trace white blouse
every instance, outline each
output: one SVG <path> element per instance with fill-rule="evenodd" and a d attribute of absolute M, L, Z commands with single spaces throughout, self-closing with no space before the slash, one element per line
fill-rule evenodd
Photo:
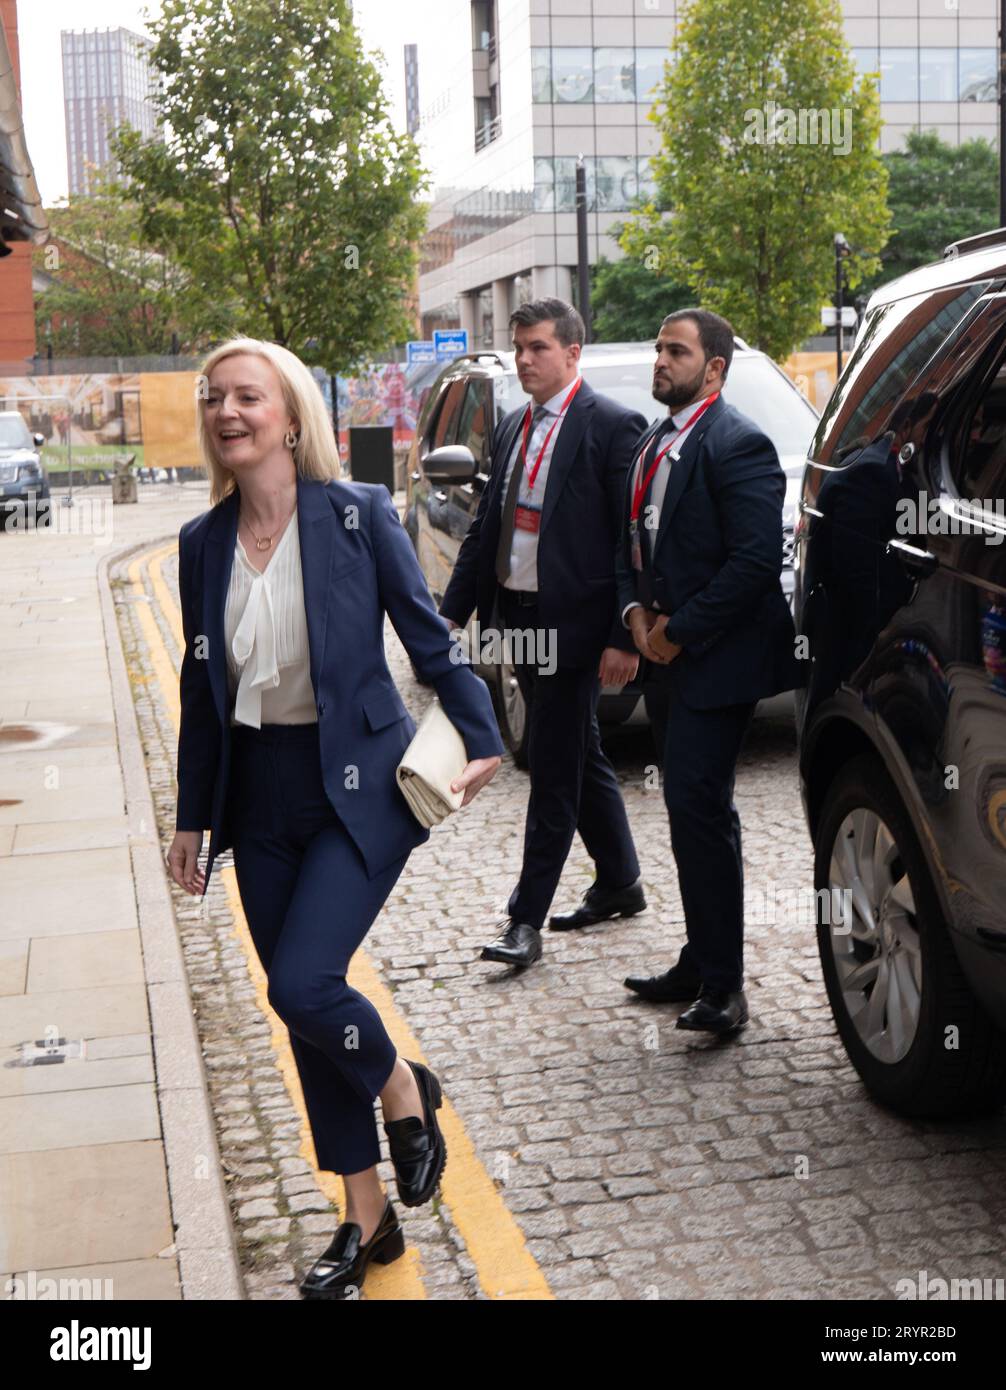
<path fill-rule="evenodd" d="M 240 539 L 236 539 L 234 560 L 225 605 L 225 641 L 230 692 L 235 701 L 231 721 L 260 728 L 263 723 L 302 724 L 317 722 L 316 702 L 310 675 L 310 659 L 296 509 L 261 575 L 250 562 Z"/>

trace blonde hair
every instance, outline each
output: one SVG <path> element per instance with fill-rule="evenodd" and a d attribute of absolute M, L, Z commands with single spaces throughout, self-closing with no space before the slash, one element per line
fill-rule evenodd
<path fill-rule="evenodd" d="M 238 355 L 252 355 L 267 359 L 279 375 L 285 406 L 298 425 L 299 440 L 293 451 L 297 473 L 303 478 L 324 481 L 341 478 L 342 469 L 331 420 L 318 384 L 307 367 L 289 350 L 277 344 L 250 338 L 235 338 L 222 344 L 209 353 L 200 370 L 197 394 L 197 435 L 200 452 L 211 483 L 210 505 L 214 506 L 232 493 L 237 485 L 233 471 L 224 465 L 216 455 L 210 434 L 206 427 L 203 403 L 210 373 L 223 359 Z"/>

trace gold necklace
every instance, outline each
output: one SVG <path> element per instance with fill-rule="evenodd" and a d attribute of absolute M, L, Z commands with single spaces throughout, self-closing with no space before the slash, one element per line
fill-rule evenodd
<path fill-rule="evenodd" d="M 244 524 L 255 540 L 257 550 L 263 552 L 271 548 L 273 541 L 292 516 L 293 512 L 290 515 L 276 532 L 270 537 L 259 538 L 252 529 L 246 517 L 242 519 Z"/>

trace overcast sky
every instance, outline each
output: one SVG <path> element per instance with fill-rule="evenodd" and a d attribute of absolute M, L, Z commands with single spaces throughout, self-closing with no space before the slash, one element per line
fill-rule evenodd
<path fill-rule="evenodd" d="M 147 32 L 143 15 L 159 13 L 159 0 L 18 0 L 18 11 L 24 114 L 28 146 L 45 206 L 50 206 L 67 193 L 67 177 L 60 34 L 61 30 L 123 26 L 140 33 Z M 355 0 L 354 12 L 368 49 L 381 49 L 385 55 L 385 83 L 396 124 L 404 126 L 404 45 L 418 40 L 419 21 L 417 17 L 427 0 Z"/>

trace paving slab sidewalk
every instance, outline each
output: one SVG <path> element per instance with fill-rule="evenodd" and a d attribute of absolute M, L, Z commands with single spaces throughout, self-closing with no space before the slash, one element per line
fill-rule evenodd
<path fill-rule="evenodd" d="M 39 1297 L 47 1279 L 68 1280 L 64 1296 L 159 1300 L 244 1298 L 204 1071 L 106 569 L 111 558 L 161 539 L 172 540 L 183 522 L 209 505 L 205 484 L 141 487 L 138 504 L 112 507 L 107 489 L 78 490 L 74 507 L 55 506 L 50 529 L 0 532 L 0 1182 L 0 1297 Z"/>

